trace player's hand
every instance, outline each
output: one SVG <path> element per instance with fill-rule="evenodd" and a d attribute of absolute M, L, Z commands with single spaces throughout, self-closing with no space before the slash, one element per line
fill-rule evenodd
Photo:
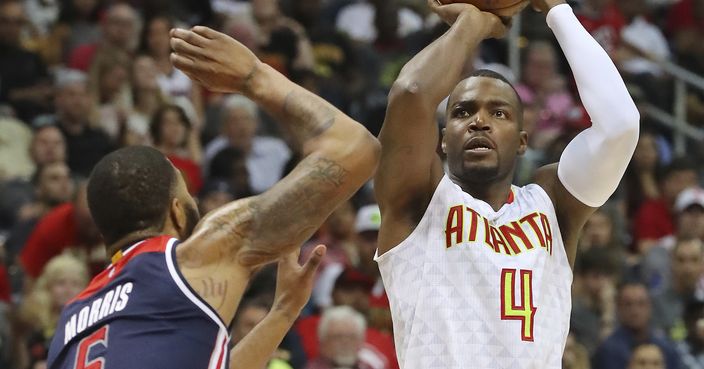
<path fill-rule="evenodd" d="M 552 7 L 562 4 L 566 4 L 566 1 L 562 0 L 531 0 L 532 5 L 535 10 L 543 13 L 547 13 Z"/>
<path fill-rule="evenodd" d="M 285 256 L 278 262 L 277 281 L 274 304 L 273 309 L 282 312 L 289 318 L 293 320 L 297 317 L 310 298 L 317 268 L 320 264 L 326 252 L 326 247 L 323 245 L 316 246 L 307 262 L 302 267 L 298 262 L 299 250 L 291 253 Z"/>
<path fill-rule="evenodd" d="M 427 0 L 429 6 L 433 12 L 437 14 L 440 18 L 448 24 L 453 25 L 459 18 L 469 18 L 469 23 L 478 30 L 485 30 L 486 34 L 486 38 L 501 38 L 505 36 L 510 25 L 510 18 L 502 18 L 492 13 L 482 11 L 470 4 L 462 3 L 441 4 L 438 0 Z"/>
<path fill-rule="evenodd" d="M 171 37 L 170 44 L 172 49 L 171 62 L 191 78 L 210 90 L 216 92 L 231 93 L 236 92 L 245 93 L 248 88 L 248 82 L 255 73 L 261 62 L 252 51 L 231 37 L 204 26 L 195 26 L 189 30 L 181 29 L 173 29 L 170 33 Z"/>

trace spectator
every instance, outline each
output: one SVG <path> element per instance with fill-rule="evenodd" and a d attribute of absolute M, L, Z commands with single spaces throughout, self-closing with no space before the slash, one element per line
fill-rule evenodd
<path fill-rule="evenodd" d="M 605 50 L 608 53 L 614 58 L 621 44 L 620 36 L 623 28 L 626 24 L 626 21 L 613 0 L 583 0 L 581 6 L 576 13 L 579 20 L 585 28 Z"/>
<path fill-rule="evenodd" d="M 325 275 L 327 267 L 334 267 L 338 271 L 332 279 L 333 281 L 340 271 L 346 267 L 358 264 L 358 256 L 355 241 L 355 211 L 352 203 L 348 201 L 337 208 L 328 218 L 318 230 L 311 240 L 305 243 L 302 249 L 301 255 L 304 261 L 317 244 L 325 244 L 327 247 L 327 252 L 319 268 L 319 276 Z"/>
<path fill-rule="evenodd" d="M 21 46 L 20 39 L 23 28 L 27 23 L 22 3 L 21 1 L 10 0 L 0 2 L 0 78 L 3 82 L 0 86 L 0 103 L 10 104 L 21 121 L 29 122 L 39 114 L 48 112 L 52 91 L 47 70 L 39 55 L 26 50 Z"/>
<path fill-rule="evenodd" d="M 662 350 L 656 344 L 642 344 L 633 349 L 633 353 L 630 359 L 628 369 L 665 369 L 665 359 Z"/>
<path fill-rule="evenodd" d="M 261 54 L 260 59 L 286 75 L 290 76 L 297 70 L 312 70 L 314 65 L 314 57 L 310 42 L 303 27 L 293 20 L 283 15 L 281 11 L 277 0 L 252 0 L 252 14 L 259 28 L 259 38 L 258 43 Z"/>
<path fill-rule="evenodd" d="M 620 51 L 620 69 L 625 73 L 624 78 L 635 83 L 643 89 L 649 99 L 661 106 L 667 106 L 671 99 L 668 95 L 668 87 L 663 78 L 663 71 L 656 63 L 648 58 L 655 58 L 656 60 L 669 61 L 670 53 L 668 42 L 660 29 L 648 20 L 649 11 L 646 0 L 619 0 L 618 5 L 627 22 L 626 26 L 622 29 L 621 34 L 623 45 Z"/>
<path fill-rule="evenodd" d="M 698 239 L 680 240 L 672 251 L 670 277 L 665 280 L 653 296 L 654 308 L 654 325 L 666 332 L 675 339 L 680 340 L 685 338 L 685 326 L 682 320 L 685 306 L 688 301 L 696 298 L 704 300 L 704 251 L 704 243 Z"/>
<path fill-rule="evenodd" d="M 34 286 L 23 302 L 20 308 L 20 319 L 23 326 L 16 338 L 26 345 L 25 352 L 30 355 L 19 360 L 24 365 L 17 365 L 18 368 L 23 367 L 34 368 L 37 363 L 45 361 L 51 339 L 54 334 L 59 316 L 64 305 L 80 293 L 88 282 L 88 272 L 84 263 L 74 257 L 67 255 L 61 255 L 54 258 L 49 262 Z"/>
<path fill-rule="evenodd" d="M 282 140 L 277 138 L 260 136 L 256 134 L 260 121 L 259 112 L 256 105 L 251 100 L 239 95 L 232 95 L 225 100 L 221 113 L 221 134 L 207 145 L 205 151 L 205 158 L 207 165 L 222 150 L 227 147 L 234 147 L 246 153 L 247 159 L 247 167 L 250 178 L 250 185 L 255 194 L 261 193 L 269 188 L 282 177 L 284 167 L 291 157 L 291 153 L 287 146 Z"/>
<path fill-rule="evenodd" d="M 562 364 L 563 369 L 590 369 L 589 355 L 586 349 L 580 344 L 577 341 L 572 334 L 568 335 L 563 355 Z"/>
<path fill-rule="evenodd" d="M 392 325 L 389 304 L 378 267 L 374 259 L 377 247 L 378 232 L 381 222 L 381 215 L 377 204 L 362 206 L 357 213 L 354 226 L 355 233 L 354 240 L 358 257 L 356 268 L 362 275 L 374 283 L 368 297 L 368 306 L 357 310 L 366 311 L 368 318 L 369 326 L 383 332 L 391 333 Z M 318 307 L 324 308 L 331 306 L 333 301 L 332 293 L 335 282 L 345 268 L 344 264 L 338 263 L 330 265 L 321 272 L 315 286 L 312 299 Z"/>
<path fill-rule="evenodd" d="M 684 315 L 684 319 L 687 335 L 683 341 L 678 342 L 677 346 L 678 352 L 682 360 L 684 367 L 688 369 L 700 369 L 704 368 L 704 302 L 700 300 L 693 300 L 688 303 L 685 309 Z"/>
<path fill-rule="evenodd" d="M 91 127 L 90 117 L 91 109 L 91 99 L 85 74 L 78 71 L 65 71 L 58 76 L 57 80 L 55 104 L 56 112 L 56 122 L 63 134 L 66 142 L 67 152 L 67 162 L 73 174 L 88 177 L 93 167 L 103 156 L 112 151 L 113 145 L 107 135 L 102 131 Z"/>
<path fill-rule="evenodd" d="M 98 18 L 101 8 L 99 0 L 64 0 L 60 9 L 57 23 L 52 27 L 50 32 L 40 50 L 41 54 L 48 65 L 54 66 L 63 64 L 68 60 L 69 52 L 81 45 L 92 44 L 99 42 L 101 35 L 100 28 L 98 24 Z"/>
<path fill-rule="evenodd" d="M 645 200 L 637 210 L 632 220 L 633 235 L 636 253 L 644 254 L 662 238 L 674 234 L 674 221 L 672 212 L 675 201 L 680 192 L 689 187 L 696 186 L 698 181 L 697 174 L 697 166 L 687 158 L 680 158 L 672 161 L 663 171 L 659 178 L 660 191 L 661 195 L 658 199 Z"/>
<path fill-rule="evenodd" d="M 616 324 L 616 309 L 615 302 L 616 288 L 615 283 L 618 273 L 618 266 L 608 248 L 592 248 L 583 252 L 578 258 L 573 289 L 573 302 L 570 327 L 574 338 L 582 344 L 592 355 L 600 343 L 613 332 Z"/>
<path fill-rule="evenodd" d="M 70 171 L 64 162 L 55 162 L 38 167 L 33 179 L 34 193 L 34 200 L 20 209 L 18 220 L 10 231 L 5 244 L 6 264 L 13 273 L 11 275 L 12 291 L 17 292 L 22 288 L 22 277 L 19 273 L 19 262 L 16 258 L 22 250 L 40 218 L 61 204 L 71 200 L 74 194 L 74 184 L 70 177 Z"/>
<path fill-rule="evenodd" d="M 103 269 L 105 257 L 102 238 L 93 222 L 87 205 L 86 192 L 86 183 L 81 183 L 78 188 L 74 201 L 57 206 L 38 221 L 20 255 L 20 263 L 29 279 L 27 284 L 31 285 L 32 280 L 40 276 L 48 262 L 54 257 L 69 249 L 82 256 L 84 263 L 91 266 L 90 270 L 92 275 Z"/>
<path fill-rule="evenodd" d="M 30 155 L 35 165 L 40 166 L 60 162 L 65 162 L 67 158 L 67 152 L 66 141 L 60 129 L 55 125 L 42 125 L 35 129 L 30 148 Z"/>
<path fill-rule="evenodd" d="M 265 318 L 271 308 L 268 300 L 260 297 L 249 300 L 243 301 L 238 308 L 236 315 L 233 321 L 231 344 L 236 345 Z M 265 368 L 251 368 L 254 369 L 292 369 L 291 365 L 285 360 L 291 356 L 289 352 L 280 347 L 273 355 L 271 359 Z"/>
<path fill-rule="evenodd" d="M 645 130 L 641 132 L 634 154 L 625 174 L 623 182 L 626 190 L 626 214 L 630 219 L 645 201 L 656 200 L 661 196 L 661 190 L 658 181 L 658 174 L 661 169 L 661 163 L 656 136 L 652 131 Z"/>
<path fill-rule="evenodd" d="M 210 164 L 209 173 L 211 178 L 222 180 L 226 182 L 230 186 L 236 199 L 248 197 L 253 195 L 250 185 L 250 177 L 244 152 L 234 147 L 229 147 L 220 151 L 213 159 Z"/>
<path fill-rule="evenodd" d="M 565 77 L 560 75 L 557 69 L 557 57 L 555 49 L 550 43 L 543 41 L 534 41 L 528 47 L 524 64 L 523 81 L 515 87 L 522 101 L 529 105 L 536 105 L 538 117 L 534 133 L 531 137 L 531 146 L 536 149 L 541 150 L 545 149 L 550 141 L 564 132 L 564 127 L 567 123 L 568 116 L 576 107 L 574 100 L 567 89 Z"/>
<path fill-rule="evenodd" d="M 166 99 L 159 87 L 157 79 L 157 69 L 155 61 L 149 56 L 145 55 L 141 55 L 136 57 L 132 66 L 131 77 L 131 100 L 132 109 L 126 120 L 126 126 L 122 127 L 122 135 L 123 143 L 129 145 L 145 145 L 150 143 L 149 129 L 150 119 L 157 111 L 161 107 L 166 103 Z"/>
<path fill-rule="evenodd" d="M 136 47 L 140 19 L 137 13 L 130 5 L 118 2 L 110 6 L 106 11 L 101 23 L 101 40 L 95 43 L 87 44 L 79 46 L 71 51 L 68 64 L 70 68 L 87 72 L 91 66 L 95 57 L 103 53 L 112 54 L 121 53 L 132 56 Z"/>
<path fill-rule="evenodd" d="M 396 0 L 362 0 L 360 1 L 354 1 L 343 7 L 337 15 L 336 22 L 336 28 L 340 31 L 348 35 L 352 40 L 363 43 L 371 43 L 377 38 L 378 32 L 374 24 L 375 12 L 375 4 Z M 423 26 L 423 19 L 415 12 L 405 7 L 400 7 L 397 13 L 399 28 L 399 36 L 404 37 L 414 32 L 421 30 Z"/>
<path fill-rule="evenodd" d="M 328 309 L 321 317 L 318 329 L 318 334 L 320 341 L 320 354 L 306 365 L 306 369 L 331 369 L 338 368 L 361 369 L 379 369 L 388 368 L 387 362 L 381 361 L 379 356 L 372 356 L 363 349 L 366 325 L 363 315 L 347 306 L 341 306 Z"/>
<path fill-rule="evenodd" d="M 98 109 L 98 122 L 101 129 L 108 134 L 113 142 L 119 142 L 119 137 L 123 127 L 126 123 L 128 113 L 131 109 L 129 77 L 131 69 L 131 59 L 129 55 L 118 51 L 114 52 L 105 51 L 95 57 L 89 71 L 89 93 L 97 105 Z"/>
<path fill-rule="evenodd" d="M 325 311 L 343 306 L 351 307 L 364 317 L 368 314 L 369 308 L 370 294 L 374 284 L 374 280 L 367 277 L 354 268 L 345 268 L 336 276 L 332 294 L 332 307 L 328 307 Z M 392 337 L 375 329 L 368 327 L 364 336 L 364 352 L 368 355 L 375 357 L 379 360 L 385 362 L 394 368 L 398 368 Z M 296 330 L 302 339 L 303 346 L 307 356 L 311 360 L 319 355 L 322 337 L 318 337 L 321 315 L 313 315 L 300 320 L 296 325 Z"/>
<path fill-rule="evenodd" d="M 236 199 L 234 191 L 228 182 L 223 180 L 211 179 L 205 183 L 199 194 L 198 201 L 199 210 L 200 214 L 204 216 L 210 212 Z"/>
<path fill-rule="evenodd" d="M 688 241 L 697 240 L 704 242 L 704 200 L 701 196 L 697 197 L 696 194 L 701 193 L 701 190 L 694 188 L 683 191 L 678 198 L 675 206 L 677 226 L 676 235 L 662 238 L 657 246 L 650 249 L 641 262 L 641 280 L 646 281 L 653 291 L 659 292 L 671 283 L 670 278 L 673 272 L 671 269 L 671 252 L 679 243 Z"/>
<path fill-rule="evenodd" d="M 183 173 L 189 190 L 193 194 L 197 194 L 203 183 L 200 164 L 202 157 L 202 151 L 198 136 L 183 109 L 175 105 L 165 105 L 158 110 L 151 119 L 150 130 L 152 140 L 156 148 L 169 158 L 173 165 Z"/>
<path fill-rule="evenodd" d="M 204 118 L 203 93 L 202 89 L 199 85 L 195 84 L 181 71 L 173 66 L 170 59 L 171 47 L 169 43 L 169 32 L 175 25 L 172 19 L 163 15 L 157 15 L 147 21 L 142 33 L 141 42 L 141 51 L 152 57 L 156 64 L 157 71 L 156 76 L 159 87 L 164 96 L 169 97 L 173 103 L 181 107 L 193 122 L 196 122 L 199 127 Z"/>
<path fill-rule="evenodd" d="M 29 148 L 32 137 L 31 129 L 24 123 L 14 118 L 8 117 L 0 117 L 0 155 L 3 159 L 0 163 L 0 181 L 19 179 L 25 179 L 29 177 L 34 169 L 29 154 Z"/>
<path fill-rule="evenodd" d="M 620 325 L 612 335 L 605 339 L 597 349 L 593 359 L 594 368 L 607 369 L 621 369 L 627 367 L 634 348 L 641 344 L 648 343 L 655 344 L 663 351 L 668 369 L 679 369 L 679 358 L 672 343 L 665 337 L 661 335 L 651 328 L 651 321 L 652 303 L 646 286 L 636 282 L 627 282 L 620 287 L 616 296 L 618 316 Z"/>

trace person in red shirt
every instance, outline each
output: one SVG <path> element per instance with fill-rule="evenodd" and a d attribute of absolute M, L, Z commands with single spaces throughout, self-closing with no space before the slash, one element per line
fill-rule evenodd
<path fill-rule="evenodd" d="M 679 193 L 685 189 L 697 185 L 697 176 L 696 165 L 686 158 L 674 159 L 663 171 L 660 182 L 661 190 L 661 198 L 645 200 L 636 212 L 632 224 L 633 235 L 635 250 L 642 254 L 657 243 L 659 239 L 674 234 L 674 224 L 672 208 Z"/>
<path fill-rule="evenodd" d="M 27 277 L 31 280 L 36 279 L 41 273 L 48 262 L 55 256 L 60 254 L 67 248 L 84 249 L 88 255 L 102 243 L 102 239 L 90 215 L 86 198 L 86 187 L 83 183 L 79 188 L 75 200 L 58 206 L 41 218 L 32 232 L 19 257 L 21 265 Z M 94 265 L 93 271 L 99 271 L 104 266 L 101 262 L 100 265 Z"/>
<path fill-rule="evenodd" d="M 584 27 L 609 54 L 613 58 L 620 45 L 620 39 L 621 29 L 626 25 L 626 21 L 613 0 L 585 0 L 582 7 L 576 11 L 577 17 Z"/>
<path fill-rule="evenodd" d="M 128 55 L 132 55 L 135 48 L 134 40 L 136 39 L 138 28 L 138 16 L 134 9 L 127 4 L 121 3 L 117 3 L 106 10 L 105 14 L 101 21 L 101 28 L 103 37 L 101 41 L 97 43 L 81 45 L 72 50 L 69 56 L 68 65 L 71 69 L 77 69 L 86 72 L 90 69 L 92 62 L 97 54 L 106 51 L 115 51 L 124 52 Z"/>
<path fill-rule="evenodd" d="M 370 298 L 371 291 L 375 284 L 374 280 L 366 276 L 355 269 L 348 267 L 337 277 L 333 290 L 333 307 L 350 306 L 360 313 L 366 316 L 369 310 Z M 316 358 L 320 352 L 318 329 L 321 315 L 312 315 L 297 322 L 296 329 L 301 337 L 304 350 L 309 359 Z M 390 334 L 383 333 L 373 328 L 367 327 L 364 342 L 372 352 L 376 351 L 381 354 L 388 363 L 390 368 L 398 368 L 393 339 Z"/>
<path fill-rule="evenodd" d="M 199 134 L 188 118 L 184 110 L 176 105 L 165 105 L 158 110 L 151 119 L 150 132 L 155 147 L 164 154 L 179 171 L 183 173 L 190 194 L 198 194 L 203 184 L 202 172 L 199 163 L 202 158 L 202 149 L 198 138 Z"/>

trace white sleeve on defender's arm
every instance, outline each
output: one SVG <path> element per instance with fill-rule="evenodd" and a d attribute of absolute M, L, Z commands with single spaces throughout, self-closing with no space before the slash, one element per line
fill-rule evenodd
<path fill-rule="evenodd" d="M 582 132 L 567 146 L 562 155 L 558 167 L 558 177 L 566 189 L 579 201 L 590 207 L 598 207 L 604 204 L 616 189 L 625 171 L 637 144 L 639 133 L 639 113 L 624 83 L 615 66 L 607 54 L 578 21 L 569 5 L 563 4 L 551 9 L 547 15 L 547 23 L 555 35 L 566 57 L 573 72 L 581 99 L 592 121 L 592 126 Z"/>

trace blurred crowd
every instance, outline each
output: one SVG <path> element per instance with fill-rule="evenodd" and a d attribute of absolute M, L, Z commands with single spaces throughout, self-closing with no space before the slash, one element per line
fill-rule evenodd
<path fill-rule="evenodd" d="M 151 145 L 165 154 L 182 173 L 203 214 L 231 201 L 264 192 L 296 165 L 299 148 L 289 144 L 287 132 L 246 97 L 207 92 L 170 64 L 169 30 L 177 26 L 208 25 L 244 43 L 263 60 L 299 84 L 327 99 L 377 134 L 383 121 L 389 89 L 404 63 L 448 28 L 427 10 L 425 0 L 1 0 L 0 5 L 0 368 L 44 369 L 47 351 L 60 310 L 106 265 L 106 252 L 86 205 L 85 184 L 93 166 L 109 151 L 128 145 Z M 641 137 L 629 168 L 614 198 L 590 218 L 581 237 L 574 275 L 572 322 L 564 357 L 565 369 L 704 368 L 704 163 L 704 144 L 689 141 L 686 156 L 674 155 L 673 133 L 642 112 Z M 389 306 L 374 258 L 380 218 L 371 183 L 335 212 L 302 249 L 303 260 L 315 244 L 325 243 L 329 250 L 320 270 L 310 303 L 269 363 L 268 369 L 397 368 Z M 583 0 L 570 2 L 585 27 L 611 55 L 639 106 L 648 104 L 670 110 L 675 102 L 674 83 L 657 60 L 671 61 L 699 75 L 704 75 L 704 0 Z M 486 68 L 501 72 L 514 83 L 525 105 L 525 127 L 530 137 L 530 149 L 519 162 L 514 183 L 527 184 L 537 166 L 557 161 L 566 144 L 589 123 L 568 67 L 541 14 L 525 11 L 520 32 L 521 72 L 518 76 L 507 67 L 508 41 L 487 39 L 467 69 Z M 275 267 L 265 267 L 253 281 L 239 309 L 232 330 L 233 344 L 246 335 L 270 310 L 275 283 Z M 684 105 L 689 123 L 704 128 L 704 92 L 690 89 Z M 443 127 L 443 106 L 438 108 L 438 128 Z"/>

